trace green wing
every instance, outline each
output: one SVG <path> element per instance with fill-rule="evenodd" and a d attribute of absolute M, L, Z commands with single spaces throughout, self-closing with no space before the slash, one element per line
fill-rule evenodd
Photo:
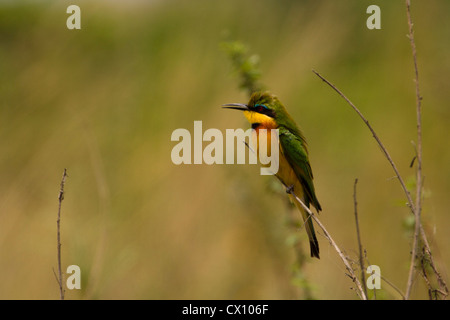
<path fill-rule="evenodd" d="M 313 182 L 313 175 L 309 161 L 306 147 L 306 143 L 302 135 L 298 136 L 292 133 L 287 128 L 279 127 L 279 134 L 280 142 L 283 153 L 289 163 L 293 169 L 297 177 L 300 181 L 304 189 L 306 205 L 312 204 L 320 212 L 321 207 L 316 197 Z"/>

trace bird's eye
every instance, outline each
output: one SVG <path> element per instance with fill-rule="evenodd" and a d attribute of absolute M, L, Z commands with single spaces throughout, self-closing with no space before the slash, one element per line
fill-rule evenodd
<path fill-rule="evenodd" d="M 268 110 L 267 106 L 262 104 L 256 104 L 255 107 L 256 107 L 258 111 L 262 112 L 266 110 Z"/>

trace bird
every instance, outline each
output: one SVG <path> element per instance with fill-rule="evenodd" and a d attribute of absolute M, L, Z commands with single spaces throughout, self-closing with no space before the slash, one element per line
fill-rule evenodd
<path fill-rule="evenodd" d="M 320 259 L 319 244 L 310 215 L 301 204 L 298 200 L 299 198 L 309 209 L 311 204 L 318 212 L 322 210 L 321 206 L 317 198 L 313 182 L 313 174 L 308 155 L 307 143 L 303 134 L 278 97 L 266 91 L 258 91 L 252 93 L 250 100 L 247 104 L 237 103 L 229 103 L 221 106 L 225 108 L 243 111 L 244 115 L 250 123 L 252 128 L 259 138 L 259 129 L 265 129 L 268 131 L 266 142 L 257 140 L 256 145 L 259 147 L 261 143 L 267 143 L 266 150 L 270 150 L 271 140 L 269 134 L 272 129 L 278 129 L 279 137 L 278 141 L 279 147 L 279 166 L 278 171 L 275 175 L 285 187 L 291 202 L 293 202 L 301 213 L 309 240 L 311 257 Z"/>

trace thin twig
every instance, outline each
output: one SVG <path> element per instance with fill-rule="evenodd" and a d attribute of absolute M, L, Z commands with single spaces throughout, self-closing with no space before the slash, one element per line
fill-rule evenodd
<path fill-rule="evenodd" d="M 359 252 L 359 260 L 361 272 L 361 279 L 364 291 L 367 297 L 367 291 L 365 275 L 365 270 L 363 253 L 359 225 L 358 213 L 357 208 L 357 203 L 356 190 L 358 180 L 356 177 L 354 184 L 354 190 L 353 194 L 354 202 L 354 211 L 356 227 L 358 244 Z"/>
<path fill-rule="evenodd" d="M 422 272 L 422 276 L 427 286 L 429 298 L 429 300 L 433 300 L 433 293 L 434 291 L 432 286 L 428 278 L 428 276 L 426 270 L 425 261 L 426 259 L 424 255 L 423 254 L 420 260 L 421 268 Z M 437 295 L 435 295 L 436 297 L 436 301 L 437 299 Z"/>
<path fill-rule="evenodd" d="M 421 204 L 423 182 L 422 175 L 422 136 L 421 103 L 422 97 L 420 96 L 418 72 L 416 50 L 413 27 L 410 10 L 410 0 L 406 0 L 406 8 L 409 31 L 408 37 L 411 45 L 414 64 L 415 78 L 416 104 L 417 128 L 417 148 L 416 155 L 417 161 L 416 184 L 415 223 L 415 229 L 414 233 L 411 260 L 405 296 L 405 299 L 409 299 L 411 292 L 414 277 L 419 241 L 419 236 L 421 228 L 421 218 L 422 202 Z"/>
<path fill-rule="evenodd" d="M 440 273 L 437 269 L 430 252 L 428 251 L 429 249 L 428 245 L 425 245 L 424 251 L 426 252 L 428 257 L 428 261 L 433 271 L 436 276 L 440 289 L 435 289 L 438 294 L 439 292 L 442 296 L 442 299 L 444 299 L 448 296 L 449 292 L 447 285 Z"/>
<path fill-rule="evenodd" d="M 380 275 L 380 278 L 387 284 L 395 290 L 401 297 L 404 301 L 404 295 L 402 291 L 394 284 L 382 275 Z M 368 261 L 366 251 L 364 251 L 365 257 L 367 260 L 368 265 L 370 265 L 372 264 Z M 376 300 L 376 290 L 373 291 L 375 300 Z"/>
<path fill-rule="evenodd" d="M 304 203 L 295 193 L 292 187 L 287 187 L 289 186 L 284 185 L 286 188 L 286 192 L 292 194 L 295 198 L 302 206 L 308 213 L 313 220 L 317 223 L 324 233 L 325 236 L 337 252 L 344 264 L 348 272 L 347 277 L 348 275 L 355 284 L 358 290 L 357 292 L 362 300 L 367 300 L 367 296 L 360 283 L 357 276 L 355 275 L 354 271 L 349 262 L 347 258 L 342 251 L 338 246 L 329 233 L 325 227 L 316 216 Z"/>
<path fill-rule="evenodd" d="M 58 285 L 59 283 L 60 295 L 60 299 L 64 301 L 64 292 L 62 275 L 61 256 L 61 248 L 60 227 L 60 222 L 61 208 L 62 202 L 64 199 L 64 188 L 65 182 L 67 175 L 67 171 L 65 168 L 64 170 L 60 186 L 60 190 L 58 198 L 59 203 L 58 207 L 57 224 L 57 254 L 58 266 L 58 270 L 59 280 L 57 277 Z"/>
<path fill-rule="evenodd" d="M 395 164 L 386 148 L 368 121 L 357 107 L 343 94 L 340 90 L 321 75 L 314 70 L 311 71 L 314 73 L 334 90 L 349 104 L 360 117 L 369 129 L 371 132 L 374 138 L 380 147 L 383 153 L 389 162 L 393 169 L 396 175 L 396 177 L 399 181 L 404 192 L 406 196 L 408 206 L 414 215 L 414 205 L 413 201 L 404 181 L 403 180 Z"/>
<path fill-rule="evenodd" d="M 401 290 L 386 278 L 382 275 L 380 275 L 381 279 L 384 281 L 391 287 L 401 296 L 404 301 L 405 299 L 405 297 Z"/>

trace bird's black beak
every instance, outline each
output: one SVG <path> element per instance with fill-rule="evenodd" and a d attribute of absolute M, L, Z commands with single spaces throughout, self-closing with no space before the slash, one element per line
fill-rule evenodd
<path fill-rule="evenodd" d="M 227 104 L 221 105 L 225 108 L 234 109 L 236 110 L 247 111 L 249 110 L 248 105 L 244 104 L 234 103 L 229 103 L 231 104 Z"/>

